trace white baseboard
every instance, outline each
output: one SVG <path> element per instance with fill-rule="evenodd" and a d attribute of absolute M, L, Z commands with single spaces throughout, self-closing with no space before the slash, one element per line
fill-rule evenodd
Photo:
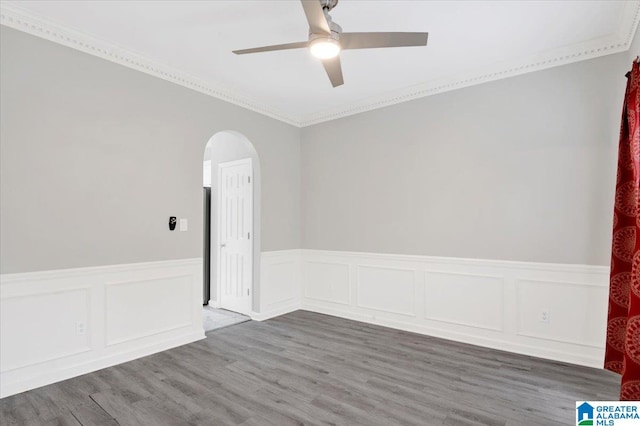
<path fill-rule="evenodd" d="M 608 268 L 603 266 L 551 264 L 488 260 L 310 250 L 301 250 L 303 294 L 301 308 L 307 310 L 428 335 L 527 355 L 599 368 L 603 365 L 608 295 Z M 549 313 L 549 323 L 541 320 L 543 311 Z"/>
<path fill-rule="evenodd" d="M 252 318 L 259 321 L 302 309 L 452 340 L 532 356 L 598 368 L 603 365 L 608 295 L 608 266 L 559 264 L 387 254 L 308 250 L 287 250 L 263 253 L 263 311 L 252 314 Z M 549 314 L 549 322 L 540 321 L 543 310 Z M 296 291 L 302 292 L 298 300 Z"/>
<path fill-rule="evenodd" d="M 590 357 L 577 354 L 553 350 L 545 348 L 513 343 L 508 341 L 481 337 L 459 332 L 444 331 L 435 327 L 431 327 L 413 323 L 375 318 L 362 314 L 353 313 L 346 310 L 333 309 L 304 303 L 300 309 L 304 310 L 362 322 L 420 334 L 468 344 L 490 348 L 508 352 L 580 365 L 597 368 L 602 368 L 600 357 Z"/>
<path fill-rule="evenodd" d="M 202 276 L 201 259 L 180 260 L 94 267 L 0 275 L 0 339 L 0 398 L 144 356 L 203 338 L 201 299 Z"/>
<path fill-rule="evenodd" d="M 159 340 L 153 344 L 147 346 L 143 346 L 123 352 L 106 355 L 105 357 L 93 359 L 84 363 L 67 365 L 55 370 L 40 374 L 31 375 L 25 374 L 24 378 L 12 380 L 2 386 L 2 398 L 47 385 L 96 371 L 119 364 L 193 342 L 205 338 L 204 332 L 190 332 L 175 338 L 163 340 Z"/>
<path fill-rule="evenodd" d="M 252 312 L 250 316 L 252 320 L 257 321 L 262 321 L 290 313 L 299 310 L 301 307 L 299 301 L 287 305 L 283 305 L 282 307 L 270 310 L 262 313 Z"/>

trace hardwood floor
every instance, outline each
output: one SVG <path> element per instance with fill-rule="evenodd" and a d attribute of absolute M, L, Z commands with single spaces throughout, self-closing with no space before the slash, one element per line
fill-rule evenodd
<path fill-rule="evenodd" d="M 605 371 L 527 357 L 303 311 L 298 311 L 264 322 L 248 322 L 210 332 L 204 340 L 79 377 L 0 400 L 0 425 L 41 425 L 302 425 L 338 424 L 345 425 L 563 425 L 575 424 L 575 400 L 617 400 L 619 376 Z"/>

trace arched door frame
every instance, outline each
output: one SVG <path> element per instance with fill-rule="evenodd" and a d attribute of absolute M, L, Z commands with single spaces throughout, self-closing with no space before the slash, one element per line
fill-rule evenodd
<path fill-rule="evenodd" d="M 246 136 L 236 131 L 226 130 L 215 133 L 205 145 L 205 157 L 208 149 L 211 160 L 211 221 L 209 225 L 211 230 L 210 257 L 211 267 L 209 271 L 211 287 L 209 304 L 213 307 L 219 307 L 219 290 L 217 262 L 219 249 L 217 233 L 218 227 L 218 207 L 217 203 L 218 195 L 217 175 L 219 163 L 248 158 L 252 158 L 254 183 L 253 190 L 253 249 L 252 297 L 251 301 L 252 307 L 252 312 L 257 312 L 260 305 L 260 268 L 261 246 L 261 178 L 260 161 L 256 149 Z"/>

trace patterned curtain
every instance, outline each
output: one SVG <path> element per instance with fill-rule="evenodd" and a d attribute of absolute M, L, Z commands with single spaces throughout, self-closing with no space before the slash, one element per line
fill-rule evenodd
<path fill-rule="evenodd" d="M 614 216 L 608 319 L 605 361 L 605 368 L 622 375 L 620 400 L 640 400 L 640 69 L 636 60 L 627 76 L 627 84 L 623 108 L 618 158 Z"/>

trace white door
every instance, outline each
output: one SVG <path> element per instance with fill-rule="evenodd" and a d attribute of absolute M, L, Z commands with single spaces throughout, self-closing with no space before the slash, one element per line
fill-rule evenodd
<path fill-rule="evenodd" d="M 250 158 L 241 160 L 218 164 L 218 238 L 219 242 L 218 259 L 218 286 L 220 293 L 220 306 L 225 309 L 248 315 L 251 310 L 253 271 L 253 176 L 252 162 Z"/>

